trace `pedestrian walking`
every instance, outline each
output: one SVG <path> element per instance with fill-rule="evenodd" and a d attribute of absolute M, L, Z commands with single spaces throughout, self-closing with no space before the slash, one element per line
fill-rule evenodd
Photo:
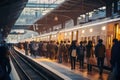
<path fill-rule="evenodd" d="M 104 40 L 100 39 L 99 38 L 98 43 L 95 47 L 95 55 L 97 59 L 97 65 L 99 69 L 99 75 L 102 76 L 103 71 L 104 61 L 106 49 L 104 44 L 102 43 L 103 41 Z"/>
<path fill-rule="evenodd" d="M 120 50 L 119 52 L 120 48 L 120 42 L 118 42 L 118 39 L 113 39 L 113 45 L 111 49 L 111 60 L 110 61 L 112 69 L 112 75 L 114 80 L 120 80 L 120 52 L 119 54 Z"/>

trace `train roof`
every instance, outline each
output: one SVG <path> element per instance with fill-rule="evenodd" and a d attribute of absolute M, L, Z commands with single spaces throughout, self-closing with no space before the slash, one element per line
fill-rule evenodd
<path fill-rule="evenodd" d="M 77 30 L 81 28 L 89 27 L 94 26 L 103 25 L 113 22 L 120 21 L 120 18 L 110 19 L 112 18 L 107 18 L 103 19 L 99 21 L 100 20 L 92 22 L 81 25 L 79 25 L 72 27 L 66 28 L 59 31 L 55 31 L 48 33 L 43 34 L 37 37 L 42 37 L 52 35 L 53 33 L 53 35 L 58 33 L 61 32 L 65 32 L 70 31 Z"/>

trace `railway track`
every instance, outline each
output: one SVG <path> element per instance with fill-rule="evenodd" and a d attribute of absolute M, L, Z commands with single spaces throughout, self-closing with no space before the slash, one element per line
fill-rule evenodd
<path fill-rule="evenodd" d="M 62 79 L 51 72 L 47 70 L 46 70 L 41 67 L 37 65 L 32 64 L 36 62 L 32 62 L 28 60 L 21 55 L 13 49 L 11 51 L 11 59 L 14 65 L 19 76 L 21 80 L 64 80 Z"/>

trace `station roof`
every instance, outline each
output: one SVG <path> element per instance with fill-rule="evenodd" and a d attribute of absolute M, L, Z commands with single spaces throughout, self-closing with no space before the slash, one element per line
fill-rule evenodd
<path fill-rule="evenodd" d="M 0 34 L 4 35 L 3 36 L 3 37 L 7 37 L 7 36 L 9 33 L 12 27 L 18 18 L 24 7 L 25 7 L 28 0 L 4 0 L 0 1 Z"/>
<path fill-rule="evenodd" d="M 65 0 L 65 2 L 61 4 L 56 8 L 52 11 L 47 14 L 35 22 L 34 24 L 38 24 L 38 32 L 40 32 L 44 30 L 54 26 L 58 24 L 62 24 L 61 23 L 66 21 L 72 19 L 76 18 L 83 14 L 87 13 L 94 10 L 95 9 L 97 9 L 101 7 L 105 6 L 106 0 Z M 58 17 L 58 21 L 55 21 L 54 19 L 56 15 Z M 30 27 L 31 31 L 33 28 L 31 25 Z"/>

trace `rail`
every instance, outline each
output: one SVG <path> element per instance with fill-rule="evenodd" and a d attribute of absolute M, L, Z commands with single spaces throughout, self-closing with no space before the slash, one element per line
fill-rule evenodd
<path fill-rule="evenodd" d="M 22 75 L 21 79 L 22 78 L 21 80 L 37 80 L 35 79 L 40 80 L 63 80 L 63 79 L 53 73 L 46 69 L 42 67 L 38 64 L 28 59 L 26 59 L 28 58 L 23 55 L 19 54 L 20 53 L 13 50 L 12 51 L 12 56 L 10 57 L 15 56 L 13 57 L 17 60 L 16 61 L 19 65 L 20 67 L 21 65 L 22 71 L 22 73 L 20 71 L 19 75 L 20 73 L 20 75 L 23 73 L 24 74 L 25 74 L 24 78 L 25 77 L 28 79 L 24 79 Z"/>

